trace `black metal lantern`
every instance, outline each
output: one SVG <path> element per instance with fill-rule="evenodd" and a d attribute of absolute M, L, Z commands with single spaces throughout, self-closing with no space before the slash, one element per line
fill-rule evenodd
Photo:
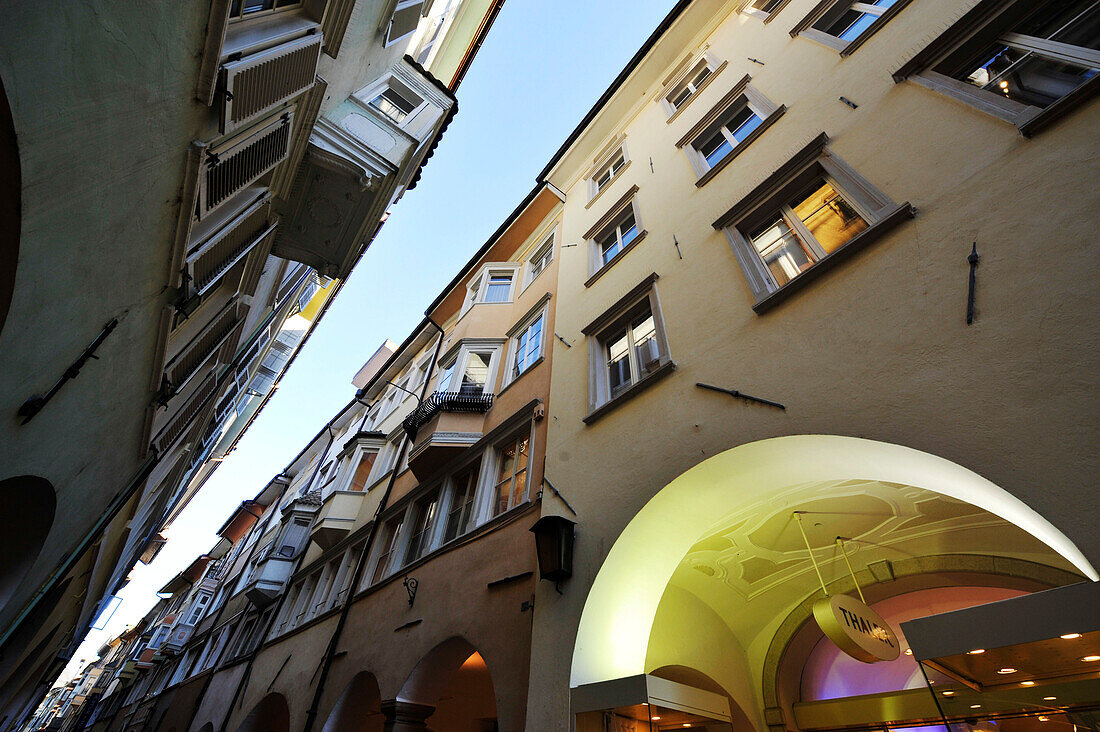
<path fill-rule="evenodd" d="M 557 583 L 570 577 L 572 573 L 575 522 L 561 516 L 549 515 L 544 516 L 534 523 L 530 530 L 535 536 L 537 558 L 541 578 Z"/>

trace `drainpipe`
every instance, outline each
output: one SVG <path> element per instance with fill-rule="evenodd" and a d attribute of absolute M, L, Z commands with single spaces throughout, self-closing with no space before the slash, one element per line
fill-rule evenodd
<path fill-rule="evenodd" d="M 358 559 L 336 627 L 326 649 L 317 688 L 306 716 L 303 732 L 311 732 L 319 712 L 320 703 L 335 654 L 347 620 L 355 594 L 355 590 L 359 585 L 378 530 L 380 517 L 386 507 L 397 476 L 397 466 L 400 466 L 409 447 L 410 441 L 407 434 L 403 440 L 384 494 L 374 516 L 363 551 Z M 438 360 L 443 342 L 444 330 L 425 313 L 425 318 L 438 332 L 439 337 L 433 358 L 421 390 L 421 401 L 426 394 Z"/>

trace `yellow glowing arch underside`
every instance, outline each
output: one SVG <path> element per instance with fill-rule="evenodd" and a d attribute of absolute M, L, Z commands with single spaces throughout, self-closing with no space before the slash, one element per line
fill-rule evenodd
<path fill-rule="evenodd" d="M 740 446 L 710 458 L 689 470 L 658 492 L 627 525 L 605 560 L 592 585 L 581 618 L 572 662 L 571 685 L 575 686 L 643 673 L 649 636 L 658 604 L 678 564 L 700 535 L 702 529 L 714 521 L 716 507 L 732 511 L 788 487 L 813 481 L 860 479 L 907 484 L 968 502 L 1004 519 L 1037 538 L 1095 582 L 1099 575 L 1079 549 L 1062 533 L 1022 501 L 977 474 L 950 461 L 906 447 L 857 438 L 821 435 L 801 435 L 769 439 Z"/>

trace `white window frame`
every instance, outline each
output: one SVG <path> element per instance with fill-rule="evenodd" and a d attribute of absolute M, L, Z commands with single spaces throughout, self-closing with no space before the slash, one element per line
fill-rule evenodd
<path fill-rule="evenodd" d="M 897 204 L 842 160 L 833 155 L 823 145 L 819 153 L 794 169 L 773 187 L 761 201 L 724 226 L 724 232 L 755 299 L 759 301 L 788 285 L 811 270 L 824 258 L 824 254 L 798 276 L 780 286 L 755 248 L 747 233 L 746 220 L 756 222 L 768 216 L 761 216 L 759 212 L 775 210 L 778 215 L 782 205 L 777 202 L 789 194 L 789 189 L 799 181 L 817 175 L 825 178 L 867 223 L 867 231 L 882 222 L 906 204 Z"/>
<path fill-rule="evenodd" d="M 187 619 L 184 624 L 195 626 L 201 621 L 212 597 L 212 594 L 207 592 L 201 592 L 196 595 L 194 602 L 187 608 Z"/>
<path fill-rule="evenodd" d="M 390 0 L 382 14 L 379 30 L 383 38 L 383 47 L 388 48 L 412 37 L 416 32 L 422 23 L 423 13 L 425 4 L 430 6 L 430 0 Z M 420 21 L 407 32 L 397 36 L 390 36 L 394 16 L 399 12 L 414 9 L 419 8 Z"/>
<path fill-rule="evenodd" d="M 774 18 L 776 14 L 780 12 L 790 0 L 750 0 L 747 5 L 743 8 L 742 13 L 752 16 L 766 22 Z M 772 4 L 771 8 L 767 9 L 768 4 Z"/>
<path fill-rule="evenodd" d="M 655 274 L 648 277 L 617 303 L 583 330 L 587 338 L 589 353 L 589 416 L 604 406 L 618 401 L 632 392 L 642 383 L 672 363 L 671 354 L 655 282 L 657 278 Z M 607 341 L 622 330 L 624 319 L 642 303 L 646 302 L 654 321 L 654 330 L 658 351 L 658 366 L 645 374 L 636 362 L 637 356 L 632 343 L 628 351 L 628 357 L 631 368 L 631 383 L 618 394 L 612 396 L 607 361 Z"/>
<path fill-rule="evenodd" d="M 586 176 L 589 203 L 606 190 L 617 180 L 622 177 L 631 162 L 625 142 L 612 147 L 611 151 L 600 158 L 599 162 L 592 168 Z M 599 181 L 606 173 L 610 173 L 608 179 L 601 185 Z M 616 165 L 621 160 L 621 164 Z"/>
<path fill-rule="evenodd" d="M 387 123 L 400 129 L 404 129 L 413 123 L 421 113 L 431 102 L 392 72 L 355 92 L 352 97 L 359 105 Z M 400 119 L 396 119 L 374 104 L 375 100 L 388 89 L 392 89 L 398 96 L 413 104 L 413 108 Z"/>
<path fill-rule="evenodd" d="M 749 77 L 745 77 L 722 101 L 677 143 L 684 151 L 696 176 L 700 180 L 713 170 L 720 169 L 756 139 L 773 120 L 773 116 L 786 110 L 774 103 L 749 84 Z M 734 117 L 747 107 L 759 120 L 755 128 L 740 141 L 736 140 L 728 126 Z M 715 133 L 720 133 L 730 147 L 729 151 L 712 165 L 699 149 L 703 143 L 712 139 Z"/>
<path fill-rule="evenodd" d="M 851 52 L 876 32 L 891 18 L 903 9 L 911 0 L 897 0 L 889 7 L 882 7 L 858 0 L 835 0 L 825 6 L 816 8 L 792 29 L 791 35 L 801 35 L 846 55 Z M 847 40 L 815 27 L 827 19 L 838 20 L 850 9 L 875 18 L 859 35 Z"/>
<path fill-rule="evenodd" d="M 549 316 L 549 304 L 551 297 L 548 292 L 515 326 L 508 331 L 509 345 L 506 364 L 502 381 L 502 389 L 506 387 L 527 372 L 544 358 L 547 345 L 547 336 Z M 516 371 L 520 344 L 523 338 L 540 319 L 542 322 L 541 331 L 539 335 L 538 356 L 534 359 L 522 370 Z"/>
<path fill-rule="evenodd" d="M 524 289 L 536 280 L 553 262 L 556 255 L 555 251 L 558 237 L 558 230 L 556 226 L 545 236 L 541 238 L 541 243 L 526 260 L 526 273 Z"/>
<path fill-rule="evenodd" d="M 690 105 L 724 68 L 726 64 L 708 51 L 692 56 L 679 66 L 677 70 L 663 85 L 657 99 L 665 113 L 666 120 L 670 122 Z M 691 89 L 690 95 L 678 106 L 673 105 L 672 98 L 685 87 Z M 694 82 L 704 67 L 710 72 L 698 85 Z"/>
<path fill-rule="evenodd" d="M 494 262 L 484 264 L 466 284 L 467 290 L 460 317 L 469 311 L 475 304 L 507 304 L 513 302 L 518 290 L 518 276 L 521 265 L 513 262 Z M 484 301 L 484 295 L 487 290 L 489 280 L 494 277 L 498 277 L 508 275 L 511 279 L 508 296 L 505 300 L 490 302 Z"/>
<path fill-rule="evenodd" d="M 232 13 L 231 2 L 227 14 L 229 18 L 229 23 L 237 23 L 259 17 L 265 17 L 276 14 L 301 9 L 303 4 L 301 1 L 290 3 L 282 7 L 275 7 L 277 4 L 277 0 L 273 0 L 271 8 L 259 10 L 248 13 L 244 12 L 245 0 L 241 0 L 240 7 L 235 15 Z"/>
<path fill-rule="evenodd" d="M 473 338 L 462 340 L 454 345 L 440 358 L 434 391 L 439 392 L 445 390 L 440 388 L 445 371 L 453 368 L 453 373 L 445 391 L 452 393 L 460 393 L 470 354 L 491 352 L 483 395 L 495 393 L 495 387 L 500 366 L 501 356 L 506 339 Z"/>
<path fill-rule="evenodd" d="M 645 238 L 646 233 L 637 201 L 637 187 L 634 187 L 618 202 L 586 233 L 585 238 L 588 242 L 589 256 L 589 273 L 591 277 L 612 266 L 628 251 Z M 611 228 L 615 228 L 619 249 L 610 259 L 605 261 L 600 241 Z M 622 232 L 618 230 L 628 210 L 632 212 L 637 232 L 628 244 L 622 244 Z"/>

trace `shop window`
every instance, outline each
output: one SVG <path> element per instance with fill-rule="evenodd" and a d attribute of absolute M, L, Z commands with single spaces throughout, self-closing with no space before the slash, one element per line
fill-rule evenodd
<path fill-rule="evenodd" d="M 897 81 L 908 79 L 1018 125 L 1025 134 L 1034 132 L 1058 113 L 1084 99 L 1100 82 L 1100 5 L 1093 0 L 1010 1 L 982 2 L 894 75 Z"/>

